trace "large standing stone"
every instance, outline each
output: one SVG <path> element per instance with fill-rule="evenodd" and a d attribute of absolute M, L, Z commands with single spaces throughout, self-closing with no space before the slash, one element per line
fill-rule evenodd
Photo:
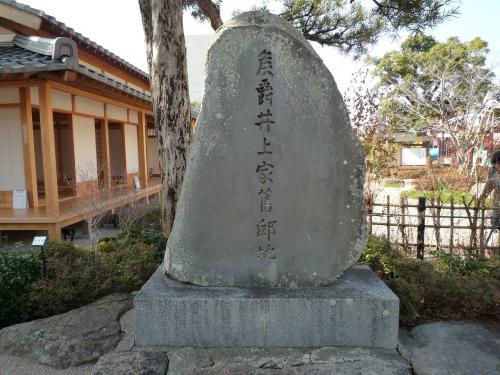
<path fill-rule="evenodd" d="M 358 259 L 366 237 L 364 207 L 362 190 L 364 178 L 362 152 L 352 133 L 344 103 L 332 76 L 308 42 L 288 22 L 277 16 L 259 12 L 247 12 L 226 23 L 217 33 L 208 53 L 206 90 L 194 140 L 192 144 L 173 229 L 167 245 L 164 269 L 175 279 L 205 286 L 318 286 L 330 283 Z"/>
<path fill-rule="evenodd" d="M 344 105 L 331 75 L 306 40 L 283 19 L 266 13 L 250 12 L 238 16 L 219 30 L 208 54 L 206 92 L 187 166 L 174 225 L 167 246 L 164 267 L 156 272 L 135 298 L 136 346 L 211 347 L 299 348 L 329 346 L 353 346 L 394 349 L 397 343 L 399 300 L 367 266 L 351 266 L 358 258 L 366 237 L 365 218 L 362 192 L 364 176 L 361 150 L 352 133 Z M 273 359 L 258 371 L 267 371 L 279 365 Z M 213 369 L 206 368 L 199 371 L 210 373 Z"/>

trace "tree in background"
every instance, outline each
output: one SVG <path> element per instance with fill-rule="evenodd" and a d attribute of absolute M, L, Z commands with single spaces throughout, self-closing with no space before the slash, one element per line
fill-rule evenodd
<path fill-rule="evenodd" d="M 352 128 L 354 132 L 360 141 L 363 148 L 365 159 L 365 167 L 366 173 L 364 195 L 366 207 L 371 211 L 377 195 L 379 192 L 377 186 L 373 182 L 389 175 L 391 171 L 391 163 L 395 160 L 396 150 L 395 146 L 392 140 L 392 134 L 386 125 L 380 111 L 381 96 L 379 91 L 373 88 L 370 80 L 368 67 L 364 66 L 354 73 L 348 89 L 344 95 L 344 98 L 349 115 Z"/>
<path fill-rule="evenodd" d="M 186 164 L 186 154 L 191 138 L 189 99 L 187 80 L 186 55 L 182 19 L 182 10 L 186 9 L 200 20 L 209 20 L 214 30 L 223 25 L 219 10 L 223 0 L 139 0 L 141 15 L 146 38 L 147 54 L 153 101 L 153 110 L 157 132 L 162 178 L 162 212 L 165 234 L 169 235 L 175 214 L 175 208 Z M 353 0 L 276 0 L 277 4 L 281 6 L 281 16 L 290 21 L 308 40 L 335 47 L 342 52 L 358 57 L 366 52 L 367 47 L 376 43 L 380 36 L 389 33 L 397 33 L 400 29 L 416 32 L 435 26 L 449 17 L 457 14 L 456 0 L 422 0 L 416 1 L 394 0 L 375 0 L 369 1 Z"/>
<path fill-rule="evenodd" d="M 381 58 L 372 60 L 375 66 L 374 74 L 380 78 L 380 88 L 384 93 L 382 104 L 382 114 L 387 117 L 389 126 L 396 131 L 422 131 L 443 132 L 450 135 L 459 164 L 467 169 L 467 155 L 483 145 L 485 136 L 495 125 L 496 120 L 493 115 L 492 99 L 497 88 L 493 85 L 493 72 L 486 67 L 487 43 L 479 38 L 466 42 L 461 42 L 455 37 L 449 39 L 445 42 L 438 42 L 431 37 L 422 34 L 408 38 L 402 45 L 401 50 L 388 53 Z"/>

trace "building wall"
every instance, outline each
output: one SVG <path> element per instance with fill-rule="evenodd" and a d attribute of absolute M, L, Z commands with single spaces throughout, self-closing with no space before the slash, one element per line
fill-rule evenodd
<path fill-rule="evenodd" d="M 72 111 L 72 105 L 71 94 L 58 90 L 52 89 L 52 105 L 54 109 L 61 109 L 67 111 Z"/>
<path fill-rule="evenodd" d="M 94 119 L 73 115 L 73 125 L 74 147 L 75 159 L 76 179 L 77 183 L 97 179 L 97 162 L 96 145 L 95 126 Z"/>
<path fill-rule="evenodd" d="M 139 170 L 138 145 L 137 126 L 125 124 L 124 128 L 125 132 L 125 143 L 127 172 L 128 174 L 133 173 L 137 173 Z"/>
<path fill-rule="evenodd" d="M 137 124 L 139 116 L 137 111 L 129 110 L 129 122 L 132 123 Z"/>
<path fill-rule="evenodd" d="M 0 91 L 0 104 L 11 104 L 18 103 L 20 102 L 19 89 L 17 88 L 1 88 Z"/>
<path fill-rule="evenodd" d="M 118 120 L 126 122 L 128 121 L 127 114 L 127 109 L 113 105 L 109 104 L 107 106 L 107 115 L 109 119 Z"/>
<path fill-rule="evenodd" d="M 38 91 L 38 87 L 31 86 L 30 89 L 31 103 L 34 105 L 39 105 L 39 98 Z"/>
<path fill-rule="evenodd" d="M 86 114 L 100 117 L 104 117 L 104 103 L 91 99 L 79 96 L 75 96 L 75 111 Z"/>
<path fill-rule="evenodd" d="M 20 108 L 0 108 L 0 191 L 25 190 L 23 149 L 22 138 Z M 4 99 L 13 93 L 6 93 L 4 89 L 0 89 L 0 98 Z"/>
<path fill-rule="evenodd" d="M 189 94 L 191 101 L 201 101 L 205 90 L 205 69 L 208 47 L 212 39 L 212 35 L 187 35 L 185 39 L 186 46 Z"/>

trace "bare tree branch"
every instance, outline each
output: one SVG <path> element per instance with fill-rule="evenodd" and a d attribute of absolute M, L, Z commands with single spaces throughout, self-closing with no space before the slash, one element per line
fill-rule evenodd
<path fill-rule="evenodd" d="M 210 20 L 211 26 L 214 30 L 216 30 L 223 25 L 222 20 L 220 16 L 220 12 L 218 8 L 212 1 L 208 0 L 197 0 L 197 3 L 200 9 L 206 17 Z"/>

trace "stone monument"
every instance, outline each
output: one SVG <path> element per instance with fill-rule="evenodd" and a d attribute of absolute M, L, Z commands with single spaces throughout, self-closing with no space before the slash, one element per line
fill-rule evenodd
<path fill-rule="evenodd" d="M 286 21 L 269 13 L 249 12 L 237 16 L 218 30 L 208 53 L 205 95 L 189 157 L 174 224 L 167 246 L 163 268 L 156 273 L 136 297 L 136 344 L 209 347 L 273 347 L 358 346 L 394 348 L 397 342 L 398 314 L 398 299 L 367 267 L 353 266 L 366 242 L 366 231 L 363 195 L 364 167 L 361 149 L 353 134 L 342 98 L 330 73 L 307 41 Z"/>

